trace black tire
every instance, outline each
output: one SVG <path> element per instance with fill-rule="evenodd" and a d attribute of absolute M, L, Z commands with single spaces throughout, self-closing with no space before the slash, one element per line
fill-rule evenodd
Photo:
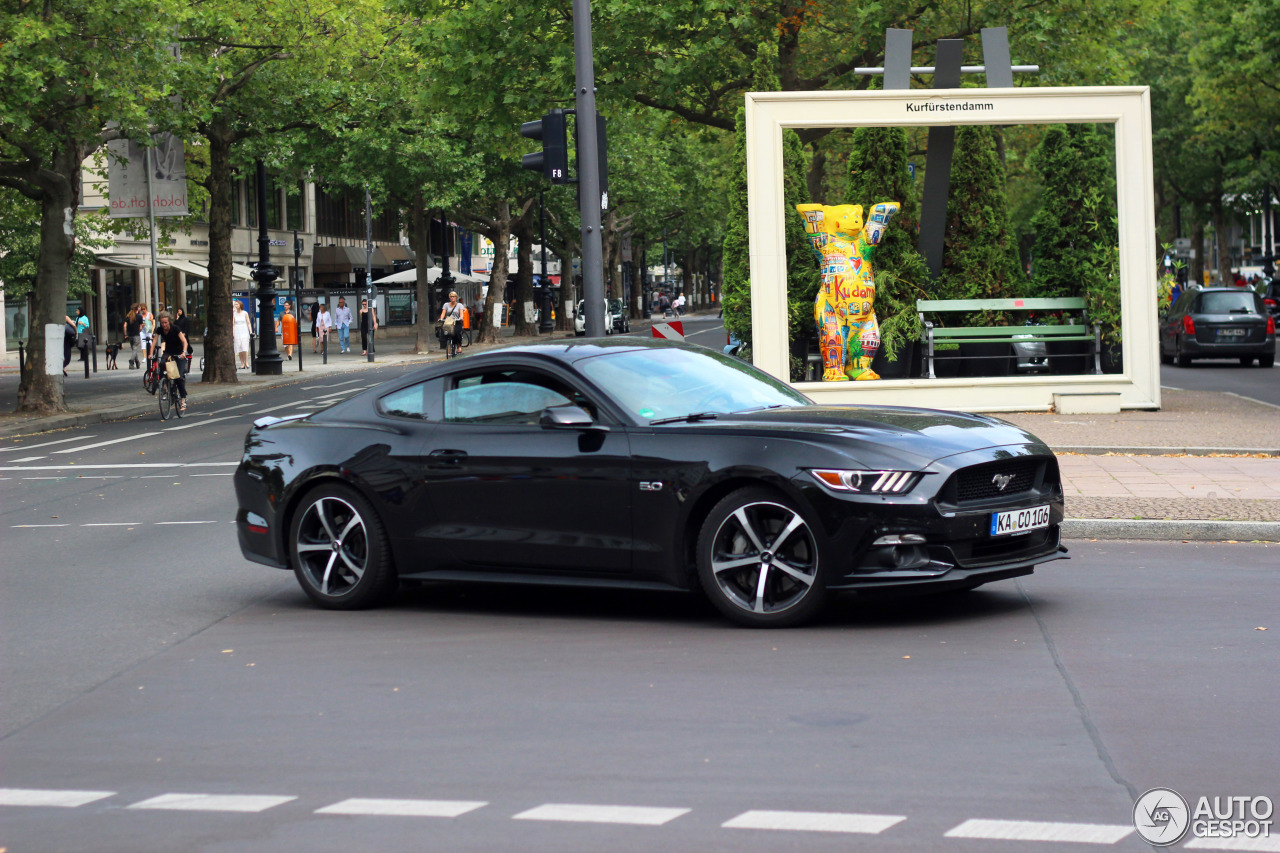
<path fill-rule="evenodd" d="M 1180 342 L 1176 344 L 1175 351 L 1175 357 L 1177 365 L 1184 368 L 1191 366 L 1192 362 L 1191 357 L 1183 354 Z"/>
<path fill-rule="evenodd" d="M 1270 368 L 1274 367 L 1276 355 L 1273 353 L 1258 356 L 1259 366 L 1265 368 Z"/>
<path fill-rule="evenodd" d="M 166 421 L 171 417 L 173 410 L 173 399 L 170 388 L 171 381 L 167 377 L 160 381 L 158 399 L 159 410 L 162 421 Z"/>
<path fill-rule="evenodd" d="M 1251 367 L 1254 360 L 1254 356 L 1240 356 L 1239 359 L 1241 366 L 1246 367 Z"/>
<path fill-rule="evenodd" d="M 184 401 L 178 394 L 176 383 L 171 383 L 171 387 L 170 391 L 171 397 L 171 405 L 178 419 L 183 418 L 184 414 L 183 405 L 184 407 Z"/>
<path fill-rule="evenodd" d="M 155 395 L 159 387 L 158 376 L 158 371 L 153 369 L 145 369 L 143 376 L 143 385 L 145 390 L 150 394 Z"/>
<path fill-rule="evenodd" d="M 352 489 L 338 483 L 320 487 L 308 493 L 297 506 L 290 525 L 288 546 L 295 575 L 304 592 L 320 607 L 336 610 L 356 610 L 380 604 L 394 592 L 398 582 L 382 521 L 367 501 Z"/>
<path fill-rule="evenodd" d="M 698 581 L 714 606 L 730 620 L 745 627 L 776 628 L 798 626 L 816 616 L 826 600 L 825 586 L 819 563 L 818 546 L 810 523 L 789 499 L 765 487 L 748 487 L 733 492 L 716 504 L 701 526 L 696 547 Z"/>
<path fill-rule="evenodd" d="M 1175 362 L 1173 356 L 1166 354 L 1163 346 L 1161 343 L 1158 347 L 1159 357 L 1160 363 L 1164 365 L 1171 365 Z"/>
<path fill-rule="evenodd" d="M 461 347 L 465 348 L 471 345 L 472 339 L 471 329 L 464 329 L 461 336 Z"/>

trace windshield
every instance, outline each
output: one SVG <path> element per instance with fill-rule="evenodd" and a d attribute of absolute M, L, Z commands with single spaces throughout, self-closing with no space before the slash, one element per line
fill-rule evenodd
<path fill-rule="evenodd" d="M 587 377 L 614 396 L 628 411 L 642 420 L 651 421 L 708 412 L 727 413 L 778 406 L 812 405 L 808 398 L 744 361 L 706 349 L 660 348 L 606 353 L 580 362 L 579 367 Z"/>
<path fill-rule="evenodd" d="M 1259 313 L 1255 305 L 1256 295 L 1250 291 L 1233 292 L 1229 291 L 1215 291 L 1201 294 L 1199 312 L 1205 314 L 1250 313 Z"/>

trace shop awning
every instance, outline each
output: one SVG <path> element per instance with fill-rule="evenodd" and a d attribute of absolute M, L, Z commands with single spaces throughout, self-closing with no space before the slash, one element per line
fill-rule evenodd
<path fill-rule="evenodd" d="M 97 267 L 109 268 L 116 267 L 131 268 L 138 269 L 151 267 L 149 259 L 136 257 L 105 255 L 97 255 L 94 264 Z"/>
<path fill-rule="evenodd" d="M 158 264 L 182 271 L 188 275 L 203 279 L 207 279 L 209 275 L 207 268 L 190 261 L 167 258 L 163 260 L 158 260 Z"/>

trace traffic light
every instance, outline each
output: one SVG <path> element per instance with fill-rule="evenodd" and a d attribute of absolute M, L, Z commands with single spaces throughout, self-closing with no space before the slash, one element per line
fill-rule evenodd
<path fill-rule="evenodd" d="M 556 107 L 539 120 L 522 123 L 521 136 L 542 141 L 542 151 L 523 155 L 522 167 L 540 172 L 554 184 L 568 183 L 568 148 L 567 144 L 565 110 Z"/>

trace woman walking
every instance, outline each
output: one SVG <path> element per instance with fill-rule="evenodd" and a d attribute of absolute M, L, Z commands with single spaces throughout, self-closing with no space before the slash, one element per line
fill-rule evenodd
<path fill-rule="evenodd" d="M 192 341 L 189 318 L 182 307 L 178 307 L 173 321 L 174 324 L 187 340 L 187 355 L 191 355 L 193 351 Z"/>
<path fill-rule="evenodd" d="M 149 354 L 153 338 L 153 333 L 155 325 L 154 318 L 151 313 L 149 307 L 144 303 L 138 304 L 138 315 L 140 319 L 140 330 L 139 334 L 143 361 Z"/>
<path fill-rule="evenodd" d="M 123 333 L 131 348 L 132 355 L 128 365 L 131 369 L 140 367 L 145 350 L 141 345 L 140 337 L 142 322 L 139 310 L 139 305 L 135 304 L 130 306 L 123 325 Z"/>
<path fill-rule="evenodd" d="M 233 299 L 233 347 L 240 361 L 239 369 L 249 369 L 249 347 L 251 335 L 251 328 L 249 314 L 244 309 L 239 299 Z"/>
<path fill-rule="evenodd" d="M 276 324 L 276 331 L 281 334 L 281 341 L 285 346 L 288 359 L 292 360 L 293 346 L 299 346 L 299 334 L 298 319 L 292 312 L 292 302 L 286 301 L 284 305 L 284 310 Z"/>
<path fill-rule="evenodd" d="M 362 348 L 362 355 L 367 355 L 369 344 L 369 337 L 370 333 L 377 330 L 378 326 L 376 315 L 376 310 L 370 308 L 367 297 L 362 299 L 360 311 L 359 324 Z"/>

